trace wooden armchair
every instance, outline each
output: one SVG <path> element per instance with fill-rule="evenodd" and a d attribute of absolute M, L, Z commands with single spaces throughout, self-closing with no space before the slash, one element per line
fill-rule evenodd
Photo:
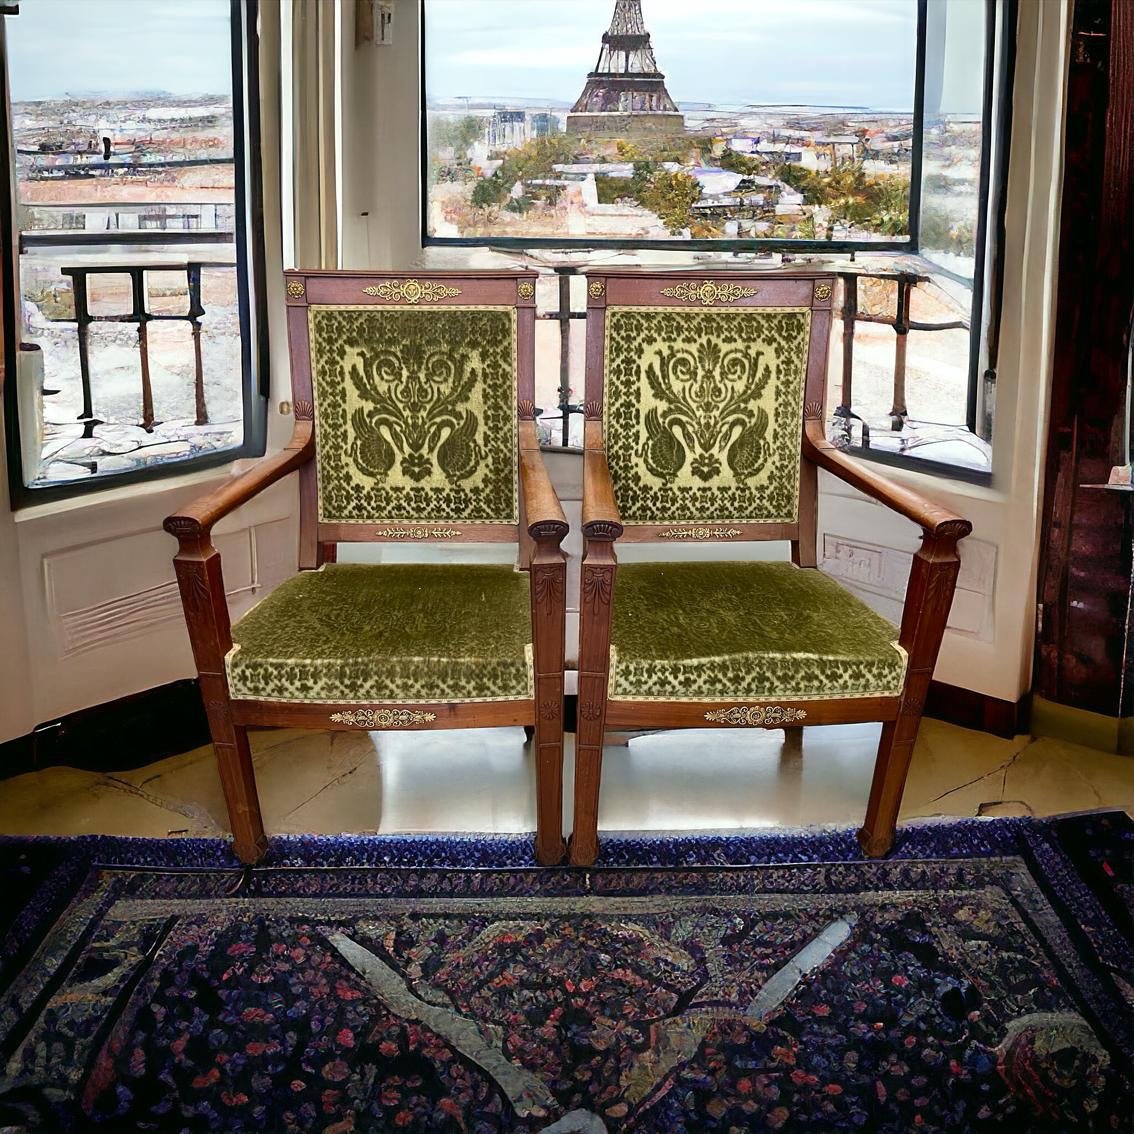
<path fill-rule="evenodd" d="M 884 722 L 865 821 L 858 838 L 866 854 L 879 857 L 890 850 L 910 758 L 953 595 L 958 568 L 957 542 L 972 529 L 968 521 L 893 483 L 829 445 L 823 433 L 822 414 L 834 276 L 610 273 L 589 275 L 588 298 L 579 699 L 572 864 L 590 865 L 597 854 L 597 817 L 604 729 L 781 727 L 880 720 Z M 822 467 L 921 526 L 923 543 L 913 560 L 900 632 L 816 568 L 817 474 Z M 616 565 L 615 542 L 666 543 L 790 540 L 793 562 L 647 562 Z"/>
<path fill-rule="evenodd" d="M 167 519 L 164 528 L 180 540 L 175 565 L 237 851 L 243 862 L 256 862 L 267 849 L 246 730 L 252 724 L 329 729 L 427 729 L 518 724 L 534 728 L 538 806 L 536 854 L 542 864 L 560 861 L 565 850 L 561 830 L 565 557 L 559 545 L 569 529 L 540 457 L 534 419 L 534 273 L 393 274 L 289 271 L 286 286 L 295 425 L 291 445 L 218 491 Z M 293 470 L 300 476 L 300 571 L 231 626 L 218 553 L 209 536 L 216 521 Z M 428 544 L 519 540 L 520 570 L 508 565 L 336 563 L 339 542 Z"/>

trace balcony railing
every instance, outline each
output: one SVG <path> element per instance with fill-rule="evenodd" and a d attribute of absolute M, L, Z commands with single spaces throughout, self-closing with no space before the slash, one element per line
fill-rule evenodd
<path fill-rule="evenodd" d="M 202 261 L 189 261 L 184 263 L 134 265 L 106 263 L 78 266 L 61 266 L 60 273 L 71 280 L 78 337 L 78 351 L 83 403 L 79 420 L 84 423 L 84 438 L 92 437 L 95 426 L 106 423 L 94 414 L 91 381 L 89 347 L 89 329 L 92 323 L 103 322 L 133 323 L 137 325 L 142 409 L 140 427 L 151 434 L 156 424 L 150 368 L 149 341 L 149 325 L 154 322 L 188 322 L 191 328 L 194 352 L 194 385 L 196 425 L 206 425 L 209 421 L 206 402 L 201 344 L 201 321 L 206 313 L 201 298 L 201 281 Z M 189 301 L 185 314 L 155 313 L 148 308 L 144 276 L 151 271 L 172 272 L 184 271 Z M 88 280 L 91 275 L 128 275 L 131 287 L 131 311 L 122 314 L 96 315 L 90 312 L 88 302 Z M 210 262 L 209 267 L 236 267 L 235 262 Z"/>

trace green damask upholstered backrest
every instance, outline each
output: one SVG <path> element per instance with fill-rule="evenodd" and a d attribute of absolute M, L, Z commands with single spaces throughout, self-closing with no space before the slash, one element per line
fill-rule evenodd
<path fill-rule="evenodd" d="M 519 374 L 518 278 L 384 277 L 309 274 L 303 279 L 309 376 L 316 445 L 315 472 L 318 524 L 337 538 L 473 538 L 478 530 L 456 525 L 515 525 L 518 520 L 517 481 L 517 410 Z M 292 334 L 297 414 L 308 406 L 303 396 L 302 348 L 297 352 Z M 289 281 L 289 298 L 299 300 L 297 281 Z"/>
<path fill-rule="evenodd" d="M 812 280 L 759 278 L 644 276 L 591 279 L 591 313 L 602 304 L 601 329 L 593 318 L 588 333 L 603 335 L 601 392 L 588 374 L 588 414 L 602 418 L 606 453 L 619 510 L 629 537 L 644 528 L 664 538 L 678 536 L 668 525 L 714 525 L 715 536 L 729 538 L 757 533 L 728 525 L 795 525 L 800 519 L 801 434 L 812 337 L 814 290 Z M 591 344 L 592 367 L 598 360 L 598 346 Z"/>

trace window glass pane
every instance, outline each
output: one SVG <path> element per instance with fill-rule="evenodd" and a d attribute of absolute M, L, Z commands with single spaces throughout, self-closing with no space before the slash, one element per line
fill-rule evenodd
<path fill-rule="evenodd" d="M 920 245 L 922 254 L 953 273 L 970 280 L 974 276 L 980 207 L 982 158 L 986 127 L 984 123 L 987 4 L 982 0 L 928 0 Z"/>
<path fill-rule="evenodd" d="M 601 242 L 746 239 L 835 240 L 867 245 L 908 241 L 917 23 L 916 0 L 706 0 L 692 7 L 686 0 L 573 0 L 568 4 L 525 0 L 425 0 L 426 233 L 428 237 Z"/>
<path fill-rule="evenodd" d="M 22 340 L 36 349 L 20 353 L 24 479 L 30 485 L 107 475 L 240 446 L 244 439 L 240 309 L 236 281 L 236 186 L 231 11 L 227 0 L 22 0 L 20 14 L 6 23 L 17 185 L 15 225 L 20 251 Z"/>

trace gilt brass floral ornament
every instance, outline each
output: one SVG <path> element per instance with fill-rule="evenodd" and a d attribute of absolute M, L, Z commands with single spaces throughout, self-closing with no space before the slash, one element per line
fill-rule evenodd
<path fill-rule="evenodd" d="M 704 540 L 733 539 L 743 534 L 741 530 L 735 528 L 713 527 L 703 527 L 677 528 L 669 529 L 659 533 L 659 538 L 670 540 Z"/>
<path fill-rule="evenodd" d="M 675 286 L 661 288 L 661 295 L 689 302 L 699 302 L 704 306 L 711 306 L 717 303 L 727 303 L 754 296 L 759 292 L 757 288 L 710 280 L 683 282 Z"/>
<path fill-rule="evenodd" d="M 290 280 L 287 284 L 286 288 L 287 294 L 293 298 L 299 299 L 305 297 L 305 288 L 304 283 L 298 280 Z"/>
<path fill-rule="evenodd" d="M 432 712 L 385 708 L 377 710 L 370 709 L 348 710 L 330 714 L 330 722 L 356 725 L 367 728 L 381 729 L 403 727 L 419 724 L 429 723 L 436 720 L 436 714 Z"/>
<path fill-rule="evenodd" d="M 749 726 L 776 725 L 795 723 L 806 718 L 806 711 L 792 707 L 774 706 L 736 706 L 728 709 L 714 710 L 704 712 L 704 719 L 710 722 Z"/>
<path fill-rule="evenodd" d="M 416 540 L 451 539 L 459 537 L 462 533 L 459 529 L 438 527 L 416 526 L 412 527 L 397 527 L 378 529 L 375 534 L 379 537 L 397 540 Z"/>
<path fill-rule="evenodd" d="M 605 283 L 601 280 L 592 280 L 588 287 L 588 292 L 591 297 L 597 299 L 602 297 L 605 293 Z"/>
<path fill-rule="evenodd" d="M 534 283 L 526 279 L 518 282 L 517 287 L 517 297 L 524 300 L 533 298 L 535 291 Z"/>
<path fill-rule="evenodd" d="M 817 282 L 814 288 L 814 298 L 819 301 L 827 300 L 832 294 L 832 285 L 826 282 Z"/>
<path fill-rule="evenodd" d="M 391 280 L 375 286 L 371 285 L 362 289 L 365 294 L 388 300 L 399 300 L 412 305 L 422 302 L 430 303 L 459 296 L 462 292 L 459 288 L 440 284 L 430 280 L 421 281 L 413 278 L 403 281 Z"/>

